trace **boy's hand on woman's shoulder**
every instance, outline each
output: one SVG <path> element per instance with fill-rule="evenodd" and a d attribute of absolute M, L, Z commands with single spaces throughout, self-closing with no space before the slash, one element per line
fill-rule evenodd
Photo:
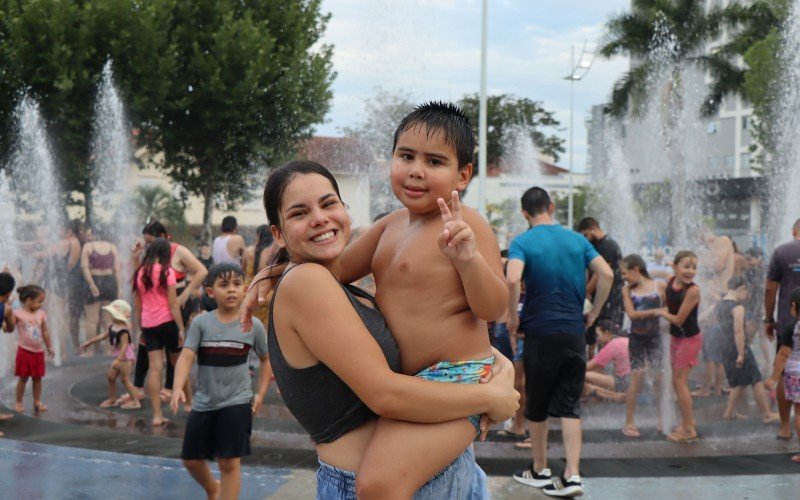
<path fill-rule="evenodd" d="M 464 220 L 459 196 L 457 191 L 453 191 L 451 197 L 452 212 L 445 201 L 441 197 L 437 200 L 441 213 L 444 228 L 437 241 L 439 248 L 447 257 L 456 262 L 465 263 L 471 262 L 477 252 L 476 238 L 473 230 Z"/>

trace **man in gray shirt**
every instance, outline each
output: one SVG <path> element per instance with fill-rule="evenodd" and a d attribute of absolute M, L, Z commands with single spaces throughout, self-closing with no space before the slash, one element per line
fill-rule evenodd
<path fill-rule="evenodd" d="M 794 224 L 792 230 L 793 240 L 782 244 L 775 248 L 771 257 L 767 273 L 764 298 L 764 332 L 771 341 L 775 338 L 776 325 L 780 333 L 793 322 L 789 309 L 789 297 L 793 289 L 800 287 L 800 218 Z M 791 402 L 786 401 L 782 376 L 778 383 L 776 394 L 780 419 L 780 427 L 777 435 L 777 439 L 786 440 L 791 439 L 791 424 L 790 420 Z M 776 295 L 777 299 L 777 322 L 774 315 L 776 311 Z"/>

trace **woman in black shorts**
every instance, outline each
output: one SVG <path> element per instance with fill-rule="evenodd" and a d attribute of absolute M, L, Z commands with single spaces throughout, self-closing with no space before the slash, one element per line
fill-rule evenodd
<path fill-rule="evenodd" d="M 104 232 L 96 228 L 92 230 L 87 229 L 87 242 L 83 247 L 81 254 L 81 270 L 88 289 L 84 308 L 86 316 L 86 328 L 85 339 L 91 339 L 98 335 L 101 308 L 117 299 L 121 276 L 120 268 L 120 261 L 117 246 L 105 240 Z M 108 326 L 104 320 L 99 331 L 105 331 Z"/>

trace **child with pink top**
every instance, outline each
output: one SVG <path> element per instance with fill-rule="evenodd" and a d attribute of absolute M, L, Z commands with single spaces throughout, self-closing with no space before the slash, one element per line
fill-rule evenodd
<path fill-rule="evenodd" d="M 22 308 L 13 311 L 18 337 L 18 346 L 15 365 L 15 374 L 18 378 L 16 389 L 16 403 L 14 409 L 18 412 L 24 412 L 23 398 L 28 379 L 32 378 L 32 389 L 34 401 L 34 411 L 42 412 L 47 410 L 47 406 L 41 401 L 42 387 L 42 379 L 45 374 L 45 367 L 44 348 L 47 348 L 49 358 L 53 359 L 54 355 L 50 339 L 46 313 L 42 309 L 42 305 L 45 299 L 45 290 L 36 285 L 27 285 L 17 289 Z"/>
<path fill-rule="evenodd" d="M 162 351 L 166 351 L 173 365 L 177 360 L 184 338 L 184 326 L 177 298 L 175 272 L 170 265 L 171 254 L 169 242 L 163 238 L 156 238 L 147 249 L 144 259 L 134 275 L 134 290 L 135 309 L 148 355 L 149 365 L 147 380 L 147 391 L 153 407 L 152 425 L 157 426 L 166 424 L 168 420 L 163 416 L 160 397 L 164 360 Z M 189 409 L 192 402 L 188 379 L 184 391 Z"/>
<path fill-rule="evenodd" d="M 103 340 L 108 339 L 113 349 L 114 360 L 106 375 L 109 385 L 109 397 L 98 405 L 102 408 L 119 406 L 123 409 L 135 409 L 140 408 L 141 404 L 136 396 L 135 389 L 130 379 L 133 363 L 136 358 L 130 331 L 130 325 L 131 307 L 124 299 L 118 299 L 101 308 L 112 316 L 112 322 L 107 331 L 82 344 L 80 349 L 85 350 L 90 346 Z M 120 378 L 130 397 L 126 402 L 120 402 L 116 396 L 116 378 Z"/>
<path fill-rule="evenodd" d="M 584 396 L 595 394 L 602 398 L 621 403 L 625 401 L 626 393 L 630 384 L 631 367 L 628 349 L 629 338 L 620 337 L 617 325 L 608 320 L 599 320 L 597 326 L 598 340 L 602 347 L 598 354 L 587 363 L 586 375 L 584 387 Z M 606 373 L 604 368 L 613 363 L 614 367 L 613 375 Z"/>

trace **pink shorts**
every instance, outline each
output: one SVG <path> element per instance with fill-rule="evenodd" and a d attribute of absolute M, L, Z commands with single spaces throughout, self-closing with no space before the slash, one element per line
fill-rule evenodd
<path fill-rule="evenodd" d="M 793 403 L 800 403 L 800 375 L 796 374 L 784 373 L 783 377 L 785 396 L 787 400 Z"/>
<path fill-rule="evenodd" d="M 670 337 L 670 358 L 673 369 L 680 369 L 692 367 L 698 364 L 698 356 L 703 344 L 703 336 L 701 332 L 691 337 L 685 338 Z"/>

